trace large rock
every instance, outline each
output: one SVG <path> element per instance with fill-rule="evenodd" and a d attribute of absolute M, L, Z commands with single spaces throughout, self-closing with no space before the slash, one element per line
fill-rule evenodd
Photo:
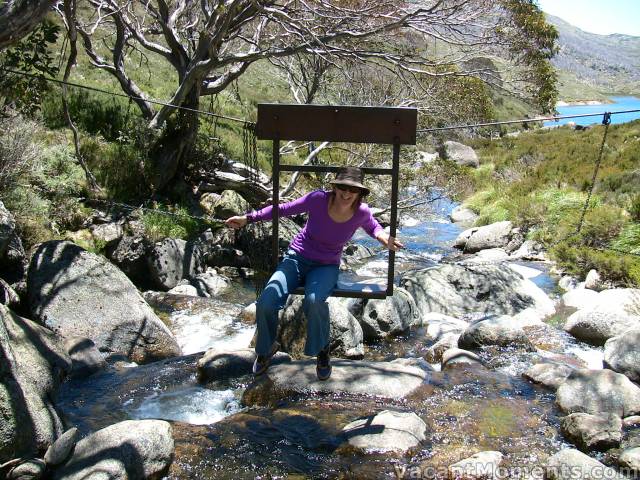
<path fill-rule="evenodd" d="M 578 339 L 594 345 L 604 345 L 607 340 L 623 333 L 631 328 L 640 326 L 640 316 L 632 315 L 625 312 L 619 309 L 608 306 L 599 306 L 592 308 L 586 308 L 579 310 L 568 317 L 563 328 L 566 331 Z"/>
<path fill-rule="evenodd" d="M 636 447 L 627 449 L 622 452 L 619 457 L 618 462 L 621 466 L 625 468 L 630 469 L 636 473 L 640 472 L 640 447 Z"/>
<path fill-rule="evenodd" d="M 0 464 L 12 459 L 44 452 L 63 431 L 63 426 L 54 406 L 50 400 L 64 377 L 71 369 L 71 362 L 57 336 L 49 330 L 29 320 L 20 317 L 0 304 Z"/>
<path fill-rule="evenodd" d="M 468 480 L 497 478 L 496 474 L 499 470 L 500 465 L 503 459 L 503 453 L 496 451 L 485 451 L 477 453 L 454 464 L 448 467 L 448 478 L 451 480 Z"/>
<path fill-rule="evenodd" d="M 11 283 L 18 281 L 24 274 L 24 270 L 25 252 L 21 240 L 17 233 L 15 220 L 12 214 L 5 208 L 4 204 L 0 200 L 0 271 L 2 271 L 2 277 Z"/>
<path fill-rule="evenodd" d="M 10 285 L 0 278 L 0 304 L 4 305 L 10 308 L 14 308 L 19 305 L 20 299 L 18 295 Z"/>
<path fill-rule="evenodd" d="M 48 448 L 45 454 L 44 459 L 47 465 L 52 466 L 58 465 L 66 461 L 80 438 L 80 434 L 77 428 L 73 427 L 65 432 Z"/>
<path fill-rule="evenodd" d="M 385 410 L 377 414 L 359 419 L 348 424 L 342 429 L 342 435 L 347 438 L 348 443 L 367 452 L 398 452 L 403 453 L 419 445 L 426 440 L 425 434 L 427 427 L 422 419 L 412 412 L 401 412 Z"/>
<path fill-rule="evenodd" d="M 454 246 L 462 250 L 466 253 L 474 253 L 484 249 L 499 248 L 504 248 L 511 242 L 513 226 L 510 221 L 503 221 L 480 227 L 474 227 L 459 234 L 454 242 Z"/>
<path fill-rule="evenodd" d="M 272 271 L 273 267 L 272 238 L 272 222 L 268 221 L 250 224 L 236 232 L 236 241 L 235 246 L 244 252 L 249 257 L 250 267 L 256 270 L 263 270 Z M 279 218 L 279 232 L 278 241 L 280 254 L 284 254 L 293 238 L 302 228 L 292 220 L 292 218 Z"/>
<path fill-rule="evenodd" d="M 554 303 L 544 292 L 531 281 L 506 266 L 492 265 L 465 265 L 446 264 L 424 269 L 412 271 L 404 275 L 400 283 L 413 297 L 423 319 L 432 312 L 436 312 L 455 317 L 461 317 L 472 314 L 515 315 L 527 309 L 541 318 L 552 315 L 555 311 Z"/>
<path fill-rule="evenodd" d="M 593 480 L 607 478 L 605 479 L 625 480 L 624 476 L 617 473 L 614 469 L 607 467 L 602 463 L 575 449 L 565 449 L 548 458 L 545 468 L 545 479 L 552 480 L 562 480 L 589 479 Z"/>
<path fill-rule="evenodd" d="M 28 285 L 29 305 L 36 318 L 63 337 L 81 336 L 92 339 L 101 352 L 115 352 L 125 354 L 133 361 L 141 363 L 179 355 L 180 349 L 173 335 L 144 300 L 129 279 L 118 269 L 102 257 L 86 251 L 71 242 L 51 241 L 41 244 L 33 257 L 29 268 Z"/>
<path fill-rule="evenodd" d="M 363 260 L 372 256 L 375 254 L 374 250 L 372 248 L 362 245 L 354 243 L 348 243 L 343 250 L 341 261 L 341 266 L 346 267 L 354 266 L 360 264 Z"/>
<path fill-rule="evenodd" d="M 72 369 L 70 376 L 76 378 L 83 378 L 101 370 L 106 367 L 106 361 L 92 340 L 84 337 L 70 337 L 65 339 L 64 346 L 72 361 Z"/>
<path fill-rule="evenodd" d="M 453 209 L 450 215 L 451 222 L 458 223 L 467 224 L 469 225 L 474 223 L 478 216 L 474 211 L 466 207 L 459 205 Z"/>
<path fill-rule="evenodd" d="M 473 255 L 464 259 L 464 261 L 459 263 L 466 265 L 471 264 L 492 263 L 497 264 L 495 263 L 505 262 L 509 260 L 509 255 L 504 248 L 490 248 L 489 249 L 481 250 L 477 252 Z"/>
<path fill-rule="evenodd" d="M 625 376 L 609 370 L 598 370 L 578 369 L 573 371 L 559 387 L 556 393 L 556 402 L 562 411 L 566 413 L 583 412 L 592 414 L 607 413 L 613 413 L 621 417 L 625 417 L 640 413 L 640 388 L 634 384 Z"/>
<path fill-rule="evenodd" d="M 411 296 L 407 291 L 401 288 L 395 288 L 392 296 L 379 300 L 369 300 L 365 306 L 361 321 L 362 330 L 366 341 L 375 341 L 390 336 L 399 334 L 407 330 L 418 322 L 419 317 L 414 299 Z"/>
<path fill-rule="evenodd" d="M 451 160 L 461 166 L 468 166 L 476 168 L 479 166 L 479 159 L 475 151 L 470 147 L 455 141 L 445 141 L 441 149 L 440 153 L 443 158 Z"/>
<path fill-rule="evenodd" d="M 33 458 L 22 462 L 12 469 L 7 476 L 7 480 L 39 480 L 43 478 L 46 470 L 47 464 L 41 459 Z"/>
<path fill-rule="evenodd" d="M 450 333 L 446 333 L 427 349 L 425 353 L 424 358 L 427 362 L 432 364 L 441 363 L 444 353 L 448 350 L 457 348 L 460 334 L 451 332 Z"/>
<path fill-rule="evenodd" d="M 12 238 L 14 236 L 16 227 L 15 220 L 12 214 L 5 208 L 4 204 L 0 200 L 0 260 L 4 259 L 5 254 Z"/>
<path fill-rule="evenodd" d="M 129 480 L 137 479 L 158 478 L 165 472 L 173 460 L 174 444 L 171 425 L 167 422 L 158 420 L 142 420 L 140 421 L 124 421 L 110 426 L 89 435 L 77 443 L 72 455 L 67 462 L 55 469 L 52 476 L 53 480 L 79 480 L 91 478 Z"/>
<path fill-rule="evenodd" d="M 91 234 L 95 243 L 101 244 L 107 247 L 114 245 L 124 236 L 124 228 L 121 222 L 110 222 L 108 223 L 94 225 L 90 228 Z"/>
<path fill-rule="evenodd" d="M 486 345 L 509 346 L 514 345 L 523 346 L 530 349 L 532 348 L 531 344 L 523 330 L 513 323 L 512 317 L 508 316 L 499 316 L 480 320 L 473 323 L 462 333 L 458 341 L 458 346 L 463 349 L 476 349 Z"/>
<path fill-rule="evenodd" d="M 604 450 L 619 446 L 622 436 L 622 421 L 620 417 L 614 414 L 593 415 L 585 413 L 572 413 L 561 420 L 561 431 L 566 438 L 578 446 L 579 449 L 586 452 L 592 450 Z"/>
<path fill-rule="evenodd" d="M 212 192 L 206 192 L 201 195 L 199 200 L 199 204 L 201 208 L 207 215 L 211 216 L 215 216 L 214 212 L 214 208 L 218 201 L 220 200 L 221 196 L 220 194 Z"/>
<path fill-rule="evenodd" d="M 437 342 L 447 334 L 451 333 L 460 334 L 469 327 L 469 322 L 461 319 L 438 313 L 428 313 L 422 317 L 422 325 L 426 326 L 425 335 L 425 340 L 432 342 Z"/>
<path fill-rule="evenodd" d="M 565 306 L 583 309 L 591 307 L 595 307 L 598 303 L 598 298 L 599 294 L 593 290 L 582 288 L 575 288 L 566 292 L 562 297 L 562 301 Z"/>
<path fill-rule="evenodd" d="M 600 275 L 595 269 L 590 270 L 585 278 L 584 288 L 593 290 L 598 291 L 603 290 L 603 283 L 602 279 Z"/>
<path fill-rule="evenodd" d="M 640 383 L 640 327 L 628 330 L 621 335 L 613 337 L 606 341 L 605 345 L 604 360 L 604 366 L 625 375 L 636 383 Z"/>
<path fill-rule="evenodd" d="M 361 358 L 364 354 L 363 333 L 362 328 L 356 319 L 348 310 L 345 303 L 334 297 L 330 297 L 327 301 L 329 305 L 330 327 L 330 338 L 332 355 L 350 358 Z M 304 297 L 300 295 L 291 295 L 288 299 L 285 307 L 280 313 L 278 339 L 281 345 L 281 350 L 290 353 L 294 358 L 303 356 L 307 329 L 303 306 Z"/>
<path fill-rule="evenodd" d="M 161 290 L 166 291 L 178 285 L 180 280 L 188 278 L 200 273 L 204 270 L 204 259 L 197 242 L 187 242 L 181 239 L 168 238 L 160 242 L 157 242 L 150 250 L 147 261 L 152 281 L 156 287 Z"/>
<path fill-rule="evenodd" d="M 555 362 L 548 361 L 546 362 L 542 362 L 532 366 L 527 371 L 523 373 L 524 377 L 536 383 L 541 384 L 546 387 L 555 390 L 563 383 L 564 383 L 574 369 L 570 366 Z"/>
<path fill-rule="evenodd" d="M 216 297 L 231 289 L 231 283 L 229 279 L 219 274 L 213 269 L 208 269 L 204 272 L 196 275 L 191 279 L 191 283 L 196 289 L 199 296 L 208 297 Z"/>
<path fill-rule="evenodd" d="M 220 350 L 214 348 L 207 351 L 197 362 L 197 371 L 198 381 L 202 383 L 227 379 L 250 374 L 256 355 L 254 350 L 250 348 L 232 351 Z M 283 352 L 277 352 L 272 358 L 270 364 L 274 365 L 291 361 L 291 356 Z"/>
<path fill-rule="evenodd" d="M 321 393 L 346 394 L 372 396 L 395 399 L 404 398 L 421 385 L 427 376 L 427 372 L 420 368 L 389 362 L 375 362 L 333 359 L 332 364 L 332 375 L 327 381 L 318 381 L 316 374 L 316 360 L 296 361 L 271 366 L 267 372 L 245 390 L 242 401 L 244 405 L 273 405 L 280 399 L 291 395 Z"/>
<path fill-rule="evenodd" d="M 535 261 L 546 261 L 547 257 L 544 251 L 544 247 L 541 243 L 531 240 L 525 240 L 520 246 L 520 247 L 511 253 L 511 258 L 513 259 Z"/>
<path fill-rule="evenodd" d="M 479 356 L 472 352 L 463 349 L 455 348 L 450 348 L 443 352 L 441 360 L 441 370 L 449 369 L 453 367 L 460 366 L 483 367 L 485 366 Z"/>
<path fill-rule="evenodd" d="M 108 258 L 121 270 L 122 270 L 133 283 L 143 289 L 148 289 L 153 287 L 153 283 L 150 278 L 147 258 L 152 245 L 148 239 L 143 235 L 124 235 L 114 248 L 107 249 L 106 253 Z"/>
<path fill-rule="evenodd" d="M 232 216 L 245 214 L 250 208 L 248 202 L 238 193 L 232 190 L 224 190 L 218 199 L 213 203 L 212 214 L 217 218 L 225 219 Z"/>

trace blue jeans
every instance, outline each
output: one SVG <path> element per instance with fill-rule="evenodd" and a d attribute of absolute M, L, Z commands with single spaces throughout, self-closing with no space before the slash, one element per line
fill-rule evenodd
<path fill-rule="evenodd" d="M 315 356 L 329 344 L 330 336 L 329 307 L 326 301 L 337 284 L 339 269 L 339 264 L 323 264 L 307 259 L 293 250 L 289 250 L 268 282 L 257 302 L 256 309 L 257 338 L 255 350 L 258 355 L 267 355 L 277 337 L 278 314 L 285 304 L 289 293 L 304 283 L 305 289 L 305 297 L 303 303 L 303 308 L 307 321 L 307 334 L 305 348 L 305 355 Z"/>

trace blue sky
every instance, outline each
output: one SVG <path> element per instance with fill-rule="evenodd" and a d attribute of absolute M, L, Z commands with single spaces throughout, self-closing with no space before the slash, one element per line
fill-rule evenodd
<path fill-rule="evenodd" d="M 556 16 L 585 31 L 600 34 L 622 33 L 630 35 L 640 36 L 640 0 L 538 0 L 538 4 L 543 11 L 552 15 Z"/>

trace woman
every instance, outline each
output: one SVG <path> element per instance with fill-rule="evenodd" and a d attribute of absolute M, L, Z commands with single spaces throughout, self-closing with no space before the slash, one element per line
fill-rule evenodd
<path fill-rule="evenodd" d="M 278 312 L 284 305 L 289 294 L 300 285 L 305 285 L 304 311 L 307 321 L 306 355 L 317 356 L 317 377 L 321 380 L 327 380 L 332 374 L 329 355 L 330 339 L 329 308 L 326 301 L 335 287 L 338 279 L 340 260 L 343 247 L 360 226 L 389 249 L 396 250 L 404 246 L 387 234 L 373 216 L 368 206 L 360 201 L 370 192 L 362 183 L 364 176 L 361 169 L 353 167 L 339 169 L 335 179 L 330 182 L 333 186 L 333 191 L 314 191 L 296 200 L 279 206 L 280 216 L 290 216 L 306 212 L 308 216 L 305 226 L 291 242 L 288 251 L 267 284 L 256 304 L 257 341 L 255 349 L 257 355 L 253 368 L 254 375 L 260 375 L 268 368 L 271 357 L 277 352 L 279 345 L 276 341 L 278 321 Z M 238 229 L 250 223 L 272 219 L 272 205 L 242 216 L 233 216 L 225 221 L 228 226 Z"/>

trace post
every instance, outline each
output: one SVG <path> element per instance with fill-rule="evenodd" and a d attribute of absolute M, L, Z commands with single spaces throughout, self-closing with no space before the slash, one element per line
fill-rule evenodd
<path fill-rule="evenodd" d="M 391 198 L 390 227 L 390 237 L 396 238 L 398 189 L 399 183 L 399 162 L 400 144 L 396 142 L 393 146 L 392 173 Z M 387 286 L 386 296 L 393 296 L 394 276 L 395 251 L 389 250 Z"/>
<path fill-rule="evenodd" d="M 273 152 L 272 157 L 273 161 L 272 176 L 272 184 L 273 192 L 272 197 L 273 201 L 272 232 L 272 245 L 273 267 L 274 272 L 278 264 L 279 254 L 279 188 L 280 166 L 280 159 L 279 148 L 280 144 L 278 139 L 273 139 Z"/>

